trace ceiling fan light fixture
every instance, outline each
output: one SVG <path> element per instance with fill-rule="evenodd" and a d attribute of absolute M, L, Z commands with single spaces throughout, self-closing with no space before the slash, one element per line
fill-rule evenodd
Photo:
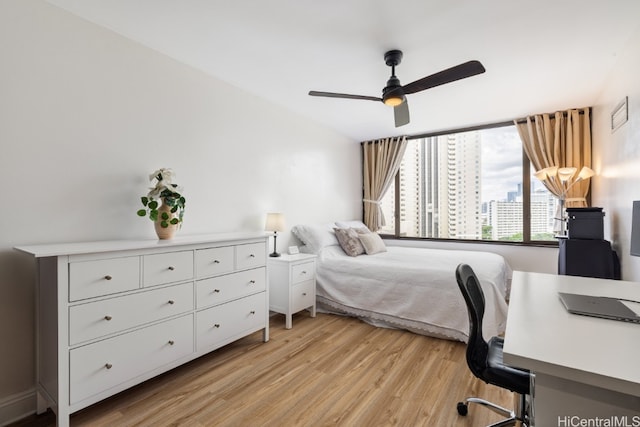
<path fill-rule="evenodd" d="M 404 96 L 392 95 L 388 97 L 383 99 L 384 104 L 388 106 L 394 107 L 401 104 L 404 100 Z"/>

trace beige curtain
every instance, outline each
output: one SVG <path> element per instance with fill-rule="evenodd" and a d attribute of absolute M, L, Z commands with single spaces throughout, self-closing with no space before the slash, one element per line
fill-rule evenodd
<path fill-rule="evenodd" d="M 407 144 L 406 137 L 389 138 L 365 142 L 362 145 L 363 149 L 364 217 L 365 225 L 374 232 L 379 230 L 382 226 L 386 225 L 384 216 L 380 206 L 380 202 L 390 186 L 393 182 L 405 152 Z"/>
<path fill-rule="evenodd" d="M 591 139 L 590 108 L 568 110 L 564 112 L 557 112 L 553 114 L 543 114 L 526 117 L 526 121 L 516 120 L 515 124 L 522 140 L 525 151 L 536 171 L 549 167 L 555 166 L 559 168 L 566 167 L 576 167 L 579 172 L 583 166 L 591 167 Z M 566 207 L 583 207 L 588 205 L 586 199 L 590 186 L 590 179 L 575 183 L 567 192 L 565 199 Z M 544 185 L 555 195 L 560 197 L 564 190 L 558 180 L 545 180 Z"/>

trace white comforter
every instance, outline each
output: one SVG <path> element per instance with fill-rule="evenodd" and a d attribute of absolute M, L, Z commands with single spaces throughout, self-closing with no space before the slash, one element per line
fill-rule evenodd
<path fill-rule="evenodd" d="M 387 252 L 350 258 L 339 246 L 327 246 L 318 253 L 317 284 L 317 299 L 321 310 L 356 316 L 375 325 L 407 329 L 417 333 L 467 342 L 468 336 L 468 317 L 466 305 L 455 280 L 455 270 L 458 264 L 467 263 L 473 268 L 481 283 L 484 292 L 486 306 L 483 329 L 486 338 L 504 332 L 506 322 L 507 306 L 505 300 L 512 271 L 501 255 L 485 252 L 461 251 L 387 246 Z"/>

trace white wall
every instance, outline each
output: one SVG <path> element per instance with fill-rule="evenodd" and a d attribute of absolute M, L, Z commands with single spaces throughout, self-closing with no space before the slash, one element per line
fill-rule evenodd
<path fill-rule="evenodd" d="M 34 385 L 33 270 L 31 262 L 12 250 L 12 246 L 38 243 L 155 237 L 151 221 L 136 216 L 140 197 L 148 191 L 148 174 L 160 167 L 173 167 L 188 199 L 183 234 L 262 229 L 266 211 L 284 211 L 288 224 L 356 218 L 360 215 L 361 180 L 359 144 L 286 110 L 275 106 L 39 0 L 0 1 L 0 223 L 0 425 L 10 411 L 19 407 Z M 278 240 L 281 248 L 288 244 L 289 234 Z"/>
<path fill-rule="evenodd" d="M 598 175 L 593 179 L 592 205 L 603 207 L 605 212 L 605 237 L 611 240 L 621 259 L 622 275 L 623 280 L 640 281 L 640 258 L 630 256 L 630 242 L 632 202 L 640 199 L 640 79 L 638 75 L 640 68 L 640 28 L 625 47 L 621 48 L 615 68 L 593 109 L 592 121 L 594 169 Z M 612 134 L 610 127 L 611 113 L 615 107 L 627 95 L 629 116 L 628 121 Z"/>

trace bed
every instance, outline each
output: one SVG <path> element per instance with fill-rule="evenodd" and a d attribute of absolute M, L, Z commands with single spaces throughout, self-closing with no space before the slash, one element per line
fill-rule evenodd
<path fill-rule="evenodd" d="M 353 257 L 341 246 L 335 234 L 339 229 L 359 229 L 364 234 L 373 233 L 381 243 L 378 235 L 367 230 L 358 222 L 339 222 L 315 226 L 296 226 L 292 231 L 303 242 L 302 251 L 317 254 L 317 305 L 319 311 L 357 317 L 366 322 L 378 326 L 405 329 L 419 334 L 466 342 L 468 338 L 468 318 L 466 306 L 455 279 L 455 267 L 461 263 L 467 263 L 473 268 L 480 281 L 485 295 L 486 309 L 483 328 L 485 336 L 490 337 L 504 332 L 506 323 L 508 288 L 512 271 L 505 259 L 500 255 L 487 252 L 433 249 L 392 246 L 387 241 L 374 253 L 364 252 Z"/>

